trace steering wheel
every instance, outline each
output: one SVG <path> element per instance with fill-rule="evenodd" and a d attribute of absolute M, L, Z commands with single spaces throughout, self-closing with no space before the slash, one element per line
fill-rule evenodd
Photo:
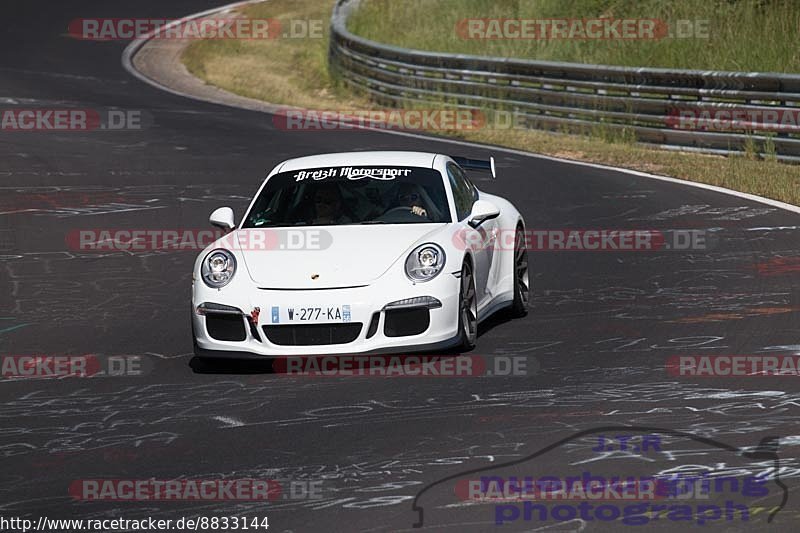
<path fill-rule="evenodd" d="M 428 214 L 426 209 L 425 215 L 418 215 L 413 213 L 413 208 L 408 206 L 396 206 L 398 207 L 391 208 L 384 212 L 379 218 L 384 220 L 387 216 L 391 219 L 393 214 L 397 214 L 404 213 L 402 220 L 415 221 L 420 219 L 431 220 L 430 216 Z"/>
<path fill-rule="evenodd" d="M 405 212 L 411 213 L 412 211 L 412 207 L 406 206 L 396 206 L 398 207 L 391 208 L 384 212 L 381 216 L 385 216 L 395 212 L 407 211 Z"/>

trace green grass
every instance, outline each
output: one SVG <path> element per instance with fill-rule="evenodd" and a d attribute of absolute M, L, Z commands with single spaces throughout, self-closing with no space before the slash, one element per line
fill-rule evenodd
<path fill-rule="evenodd" d="M 334 91 L 341 99 L 347 94 L 331 81 L 327 60 L 330 15 L 333 5 L 333 0 L 270 0 L 262 3 L 249 6 L 242 11 L 248 17 L 254 19 L 277 18 L 283 21 L 294 19 L 323 21 L 324 32 L 321 38 L 254 40 L 216 40 L 196 41 L 190 44 L 183 53 L 182 60 L 192 74 L 212 84 L 241 95 L 279 104 L 313 107 Z"/>
<path fill-rule="evenodd" d="M 749 71 L 800 72 L 800 47 L 797 42 L 800 31 L 800 2 L 792 0 L 448 0 L 363 0 L 360 9 L 349 19 L 349 30 L 373 40 L 411 48 L 466 54 L 615 65 L 697 69 Z M 541 19 L 556 18 L 581 19 L 598 17 L 660 19 L 675 27 L 678 20 L 708 21 L 708 38 L 667 38 L 651 40 L 571 40 L 562 39 L 540 40 L 486 40 L 462 39 L 455 30 L 458 21 L 471 18 Z"/>
<path fill-rule="evenodd" d="M 245 13 L 252 18 L 323 18 L 326 33 L 323 39 L 252 41 L 200 41 L 192 43 L 185 51 L 182 59 L 192 73 L 212 84 L 232 92 L 273 103 L 316 109 L 339 110 L 372 109 L 380 107 L 340 86 L 328 73 L 327 61 L 329 17 L 335 0 L 272 0 L 246 8 Z M 629 136 L 600 126 L 579 135 L 554 134 L 539 131 L 488 129 L 474 131 L 450 132 L 451 136 L 471 141 L 515 148 L 570 159 L 593 162 L 628 168 L 716 185 L 800 205 L 800 166 L 778 163 L 772 155 L 763 160 L 757 158 L 755 144 L 740 156 L 724 157 L 660 150 L 633 143 Z M 392 26 L 381 17 L 371 16 L 380 31 L 365 27 L 368 13 L 384 0 L 365 0 L 365 11 L 358 16 L 353 29 L 384 41 L 411 46 L 416 43 L 397 41 L 412 37 L 424 27 L 433 27 L 432 17 L 421 15 L 419 0 L 405 0 L 387 8 L 387 17 L 396 17 Z M 518 10 L 529 2 L 484 2 L 480 0 L 457 0 L 468 6 L 490 5 L 493 10 L 487 16 L 513 16 L 501 8 L 510 6 Z M 423 0 L 425 5 L 437 10 L 454 3 L 444 0 Z M 476 11 L 459 7 L 458 14 L 447 15 L 456 19 L 475 15 Z M 396 16 L 406 9 L 408 20 L 402 24 Z M 549 0 L 538 0 L 537 5 L 550 5 Z M 432 108 L 436 104 L 422 104 L 418 107 Z M 565 0 L 565 6 L 574 4 Z"/>

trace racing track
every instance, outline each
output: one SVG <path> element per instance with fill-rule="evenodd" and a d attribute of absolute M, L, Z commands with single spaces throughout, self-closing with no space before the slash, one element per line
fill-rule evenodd
<path fill-rule="evenodd" d="M 154 123 L 142 131 L 1 134 L 0 139 L 0 254 L 0 352 L 4 354 L 135 354 L 147 356 L 153 370 L 145 377 L 10 381 L 0 382 L 0 515 L 63 518 L 222 515 L 269 516 L 272 531 L 409 530 L 417 518 L 409 501 L 423 486 L 449 476 L 526 456 L 584 429 L 635 424 L 701 434 L 734 446 L 756 445 L 764 437 L 783 436 L 780 451 L 783 480 L 791 490 L 787 505 L 766 530 L 789 531 L 800 505 L 792 493 L 800 475 L 798 460 L 800 396 L 796 378 L 686 379 L 668 377 L 663 367 L 668 356 L 689 353 L 728 354 L 799 353 L 799 215 L 728 195 L 607 170 L 497 152 L 499 180 L 479 179 L 478 186 L 514 200 L 531 228 L 717 228 L 718 243 L 710 251 L 623 253 L 531 253 L 534 289 L 530 315 L 519 321 L 494 320 L 481 333 L 475 355 L 520 354 L 537 359 L 535 376 L 450 379 L 300 378 L 271 373 L 265 364 L 206 366 L 192 360 L 187 305 L 194 252 L 80 254 L 66 250 L 65 235 L 69 230 L 96 228 L 205 228 L 212 208 L 230 204 L 239 215 L 265 173 L 279 160 L 304 154 L 361 149 L 410 149 L 486 157 L 490 151 L 367 131 L 327 133 L 275 131 L 268 115 L 201 103 L 159 91 L 131 77 L 119 64 L 124 42 L 83 43 L 64 36 L 68 20 L 80 17 L 176 17 L 214 6 L 214 2 L 179 0 L 118 3 L 91 1 L 39 3 L 17 0 L 5 3 L 6 29 L 0 36 L 0 99 L 4 106 L 107 107 L 146 111 Z M 324 500 L 264 503 L 79 502 L 68 497 L 67 486 L 80 478 L 222 478 L 323 479 Z M 437 531 L 491 530 L 492 513 L 471 508 L 428 504 L 425 523 Z M 586 438 L 554 450 L 531 470 L 551 472 L 589 455 Z M 689 457 L 673 456 L 662 468 L 691 464 L 739 464 L 751 462 L 708 447 Z M 589 530 L 613 530 L 612 524 L 584 523 Z M 538 524 L 521 522 L 502 530 L 534 529 Z M 613 465 L 641 465 L 643 457 L 630 457 Z M 744 530 L 747 524 L 727 523 L 728 530 Z"/>

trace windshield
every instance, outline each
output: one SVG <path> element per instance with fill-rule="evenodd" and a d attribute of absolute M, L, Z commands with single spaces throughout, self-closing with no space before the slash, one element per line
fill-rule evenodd
<path fill-rule="evenodd" d="M 292 171 L 277 174 L 269 179 L 244 220 L 243 228 L 259 228 L 291 226 L 372 224 L 394 224 L 439 223 L 451 221 L 442 175 L 431 168 L 377 166 L 373 167 L 327 167 Z"/>

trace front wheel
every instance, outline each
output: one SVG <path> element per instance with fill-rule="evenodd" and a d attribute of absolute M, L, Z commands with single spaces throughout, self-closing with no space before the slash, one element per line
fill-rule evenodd
<path fill-rule="evenodd" d="M 477 334 L 477 300 L 475 284 L 475 280 L 472 268 L 469 262 L 465 261 L 461 270 L 461 278 L 459 300 L 459 315 L 458 324 L 460 340 L 459 347 L 462 351 L 468 351 L 474 348 L 476 344 Z"/>
<path fill-rule="evenodd" d="M 511 314 L 515 317 L 522 317 L 527 315 L 530 290 L 528 264 L 528 254 L 523 232 L 521 228 L 516 230 L 514 253 L 514 297 L 511 309 Z"/>

